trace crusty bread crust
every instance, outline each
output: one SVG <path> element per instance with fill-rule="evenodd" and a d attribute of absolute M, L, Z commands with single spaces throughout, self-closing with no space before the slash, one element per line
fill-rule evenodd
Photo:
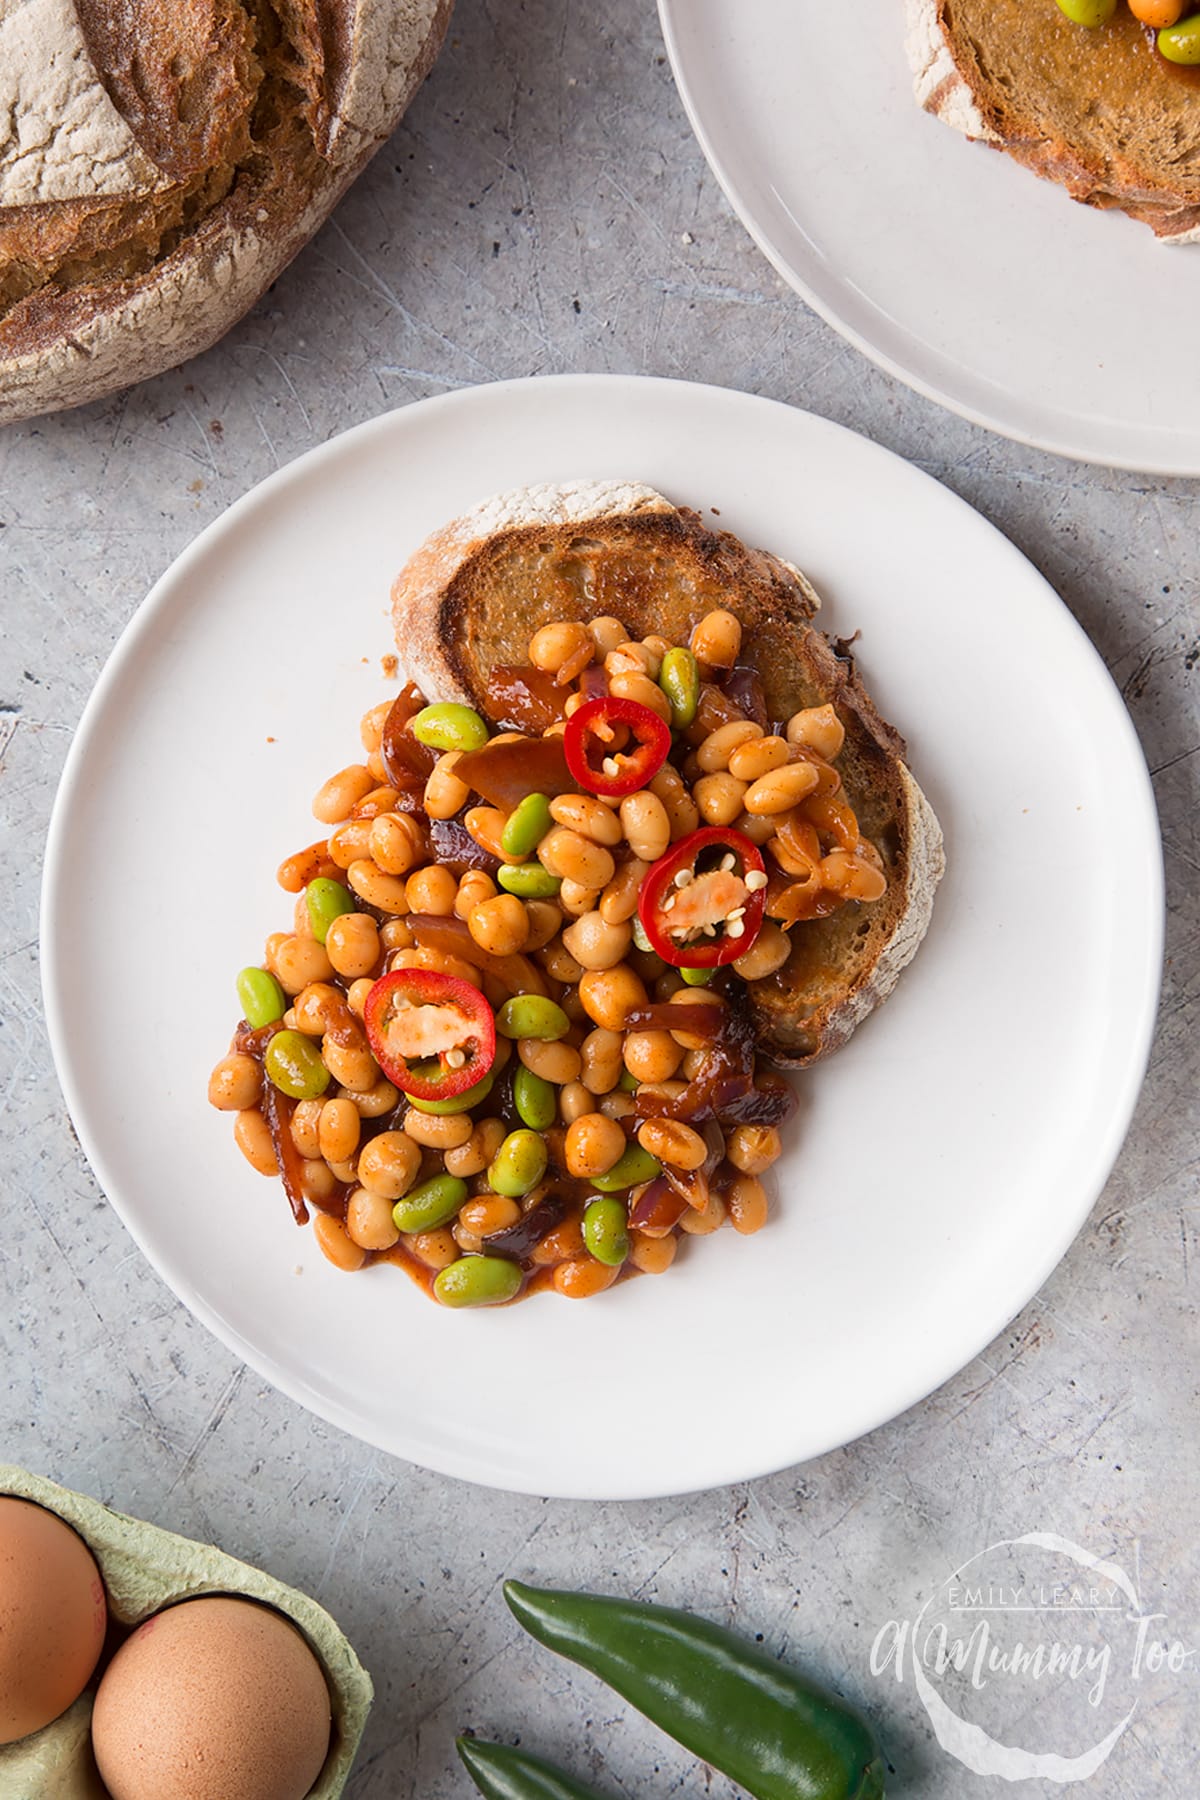
<path fill-rule="evenodd" d="M 877 714 L 845 643 L 832 643 L 812 624 L 821 602 L 803 574 L 777 557 L 748 547 L 640 483 L 582 481 L 502 493 L 431 534 L 401 571 L 393 585 L 393 616 L 400 665 L 431 699 L 457 699 L 486 713 L 488 672 L 497 664 L 525 662 L 530 634 L 552 618 L 616 615 L 637 638 L 655 632 L 684 643 L 695 621 L 714 605 L 730 605 L 743 622 L 743 660 L 759 670 L 771 718 L 784 718 L 799 707 L 833 701 L 847 730 L 839 767 L 863 829 L 881 851 L 889 880 L 888 895 L 872 908 L 849 903 L 827 919 L 805 923 L 793 932 L 793 952 L 782 972 L 754 985 L 750 1001 L 766 1054 L 785 1066 L 801 1067 L 837 1049 L 892 988 L 926 932 L 944 862 L 941 832 L 930 806 L 907 768 L 903 739 Z"/>
<path fill-rule="evenodd" d="M 248 0 L 245 17 L 273 10 L 280 33 L 292 32 L 290 100 L 262 143 L 251 142 L 238 82 L 261 73 L 249 47 L 229 42 L 223 96 L 229 115 L 218 168 L 199 165 L 185 142 L 173 160 L 156 134 L 153 101 L 172 124 L 169 62 L 135 129 L 117 108 L 91 58 L 80 22 L 89 15 L 82 0 L 0 0 L 0 107 L 0 239 L 12 242 L 10 269 L 33 271 L 0 318 L 0 423 L 88 402 L 176 365 L 208 348 L 249 308 L 301 249 L 394 126 L 430 68 L 444 36 L 454 0 L 280 0 L 272 9 Z M 157 16 L 164 36 L 174 29 L 171 8 Z M 56 260 L 38 276 L 37 259 L 53 250 Z M 105 7 L 93 18 L 123 18 Z"/>
<path fill-rule="evenodd" d="M 915 97 L 922 108 L 973 140 L 982 140 L 1002 149 L 1035 174 L 1064 186 L 1076 200 L 1100 209 L 1118 209 L 1150 227 L 1162 242 L 1179 245 L 1200 242 L 1200 213 L 1194 177 L 1188 184 L 1168 167 L 1149 169 L 1114 145 L 1110 154 L 1102 158 L 1071 131 L 1069 116 L 1056 124 L 1043 116 L 1035 117 L 1018 89 L 989 81 L 967 32 L 946 0 L 905 0 L 907 24 L 906 50 L 913 71 Z M 1027 43 L 1036 55 L 1037 15 L 1029 13 Z M 1094 109 L 1091 95 L 1079 96 L 1081 115 Z M 1064 107 L 1070 109 L 1071 96 L 1063 95 Z M 1200 112 L 1199 91 L 1195 103 Z"/>

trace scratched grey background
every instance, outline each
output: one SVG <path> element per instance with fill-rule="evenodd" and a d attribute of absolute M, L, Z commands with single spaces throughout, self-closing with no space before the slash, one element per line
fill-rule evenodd
<path fill-rule="evenodd" d="M 1003 442 L 936 409 L 866 363 L 781 285 L 731 213 L 690 135 L 648 3 L 609 0 L 587 7 L 461 0 L 447 49 L 400 131 L 321 234 L 250 316 L 204 359 L 109 403 L 0 434 L 0 824 L 6 885 L 0 925 L 0 1082 L 3 1155 L 0 1315 L 6 1390 L 1 1454 L 182 1532 L 213 1540 L 313 1593 L 340 1618 L 375 1677 L 379 1699 L 350 1792 L 354 1800 L 465 1795 L 451 1740 L 463 1726 L 524 1738 L 616 1795 L 727 1790 L 583 1677 L 550 1662 L 509 1625 L 497 1584 L 509 1572 L 654 1596 L 728 1618 L 839 1682 L 878 1718 L 901 1795 L 943 1800 L 1009 1791 L 1007 1783 L 971 1776 L 940 1749 L 910 1684 L 872 1676 L 868 1651 L 881 1624 L 911 1615 L 956 1565 L 1001 1537 L 1055 1531 L 1130 1570 L 1162 1636 L 1200 1647 L 1196 1306 L 1189 1271 L 1197 1250 L 1197 1034 L 1200 484 L 1094 471 Z M 1125 692 L 1152 771 L 1165 834 L 1170 920 L 1160 1028 L 1134 1129 L 1094 1216 L 1042 1293 L 986 1353 L 925 1404 L 851 1448 L 752 1486 L 662 1503 L 592 1507 L 486 1493 L 413 1469 L 342 1436 L 265 1387 L 189 1317 L 144 1261 L 99 1193 L 66 1120 L 41 1025 L 36 938 L 41 846 L 70 732 L 114 640 L 153 580 L 204 524 L 278 464 L 386 407 L 495 377 L 584 369 L 692 377 L 793 401 L 868 434 L 939 478 L 1010 535 L 1060 590 Z M 1192 1792 L 1200 1734 L 1195 1655 L 1182 1674 L 1144 1678 L 1136 1718 L 1087 1790 L 1098 1797 Z M 1045 1684 L 1031 1698 L 1038 1740 L 1066 1754 L 1085 1744 L 1073 1695 Z"/>

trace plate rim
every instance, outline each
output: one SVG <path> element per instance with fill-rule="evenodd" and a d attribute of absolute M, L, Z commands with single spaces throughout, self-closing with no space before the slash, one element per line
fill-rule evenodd
<path fill-rule="evenodd" d="M 874 365 L 915 392 L 949 412 L 1003 439 L 1092 467 L 1172 479 L 1200 478 L 1200 450 L 1185 462 L 1142 458 L 1085 448 L 1054 435 L 1008 425 L 926 377 L 873 342 L 841 316 L 836 306 L 822 296 L 776 245 L 748 201 L 705 123 L 684 66 L 675 14 L 688 0 L 656 0 L 660 26 L 675 85 L 694 135 L 709 168 L 743 228 L 780 277 L 835 332 Z"/>
<path fill-rule="evenodd" d="M 663 1498 L 729 1486 L 795 1467 L 856 1441 L 924 1401 L 969 1364 L 1030 1302 L 1081 1231 L 1115 1164 L 1132 1120 L 1154 1037 L 1162 973 L 1165 909 L 1161 837 L 1149 771 L 1131 718 L 1095 646 L 1038 568 L 982 513 L 926 472 L 860 432 L 783 401 L 710 384 L 633 374 L 564 373 L 473 385 L 390 409 L 319 443 L 254 484 L 205 526 L 157 578 L 122 628 L 84 705 L 64 762 L 46 838 L 39 920 L 40 967 L 47 1031 L 57 1077 L 81 1147 L 104 1195 L 154 1271 L 187 1310 L 242 1361 L 298 1404 L 360 1441 L 440 1474 L 505 1491 L 602 1502 Z M 1145 969 L 1139 980 L 1140 1010 L 1107 1132 L 1097 1136 L 1092 1175 L 1020 1283 L 1021 1297 L 986 1313 L 986 1324 L 965 1358 L 956 1347 L 931 1382 L 920 1375 L 901 1401 L 886 1397 L 849 1431 L 781 1459 L 777 1451 L 731 1472 L 710 1454 L 707 1474 L 672 1485 L 634 1475 L 608 1481 L 602 1494 L 589 1482 L 544 1483 L 507 1475 L 502 1483 L 472 1467 L 472 1453 L 456 1443 L 445 1454 L 399 1450 L 381 1427 L 368 1433 L 351 1408 L 313 1387 L 309 1378 L 256 1348 L 177 1267 L 150 1247 L 128 1212 L 88 1119 L 88 1105 L 71 1056 L 64 976 L 54 918 L 73 812 L 87 792 L 81 777 L 91 733 L 106 711 L 108 695 L 161 617 L 169 614 L 175 590 L 215 542 L 282 490 L 322 464 L 385 434 L 399 415 L 467 409 L 482 395 L 502 405 L 505 394 L 599 388 L 696 393 L 723 405 L 800 415 L 813 429 L 856 439 L 858 451 L 882 459 L 919 483 L 929 482 L 951 506 L 991 534 L 998 552 L 1019 562 L 1105 678 L 1117 726 L 1144 802 L 1137 816 L 1155 853 L 1147 863 Z"/>

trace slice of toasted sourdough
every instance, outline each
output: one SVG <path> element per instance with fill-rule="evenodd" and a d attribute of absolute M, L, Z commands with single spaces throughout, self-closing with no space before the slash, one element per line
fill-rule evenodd
<path fill-rule="evenodd" d="M 1107 24 L 1090 30 L 1069 21 L 1054 0 L 906 0 L 909 58 L 914 71 L 916 96 L 922 107 L 969 136 L 1003 149 L 1033 172 L 1064 185 L 1075 199 L 1098 208 L 1118 208 L 1150 226 L 1164 242 L 1200 242 L 1200 78 L 1195 71 L 1173 67 L 1158 55 L 1145 28 L 1123 4 Z"/>
<path fill-rule="evenodd" d="M 802 574 L 776 557 L 747 547 L 639 483 L 609 481 L 527 488 L 495 497 L 430 536 L 400 573 L 392 590 L 399 661 L 428 698 L 460 700 L 487 714 L 488 673 L 497 665 L 526 663 L 530 635 L 549 620 L 616 616 L 636 639 L 653 633 L 686 645 L 695 622 L 716 606 L 734 610 L 744 628 L 741 661 L 755 667 L 763 681 L 769 718 L 784 719 L 801 707 L 833 702 L 847 733 L 838 765 L 863 830 L 882 853 L 890 886 L 875 905 L 846 904 L 830 917 L 793 927 L 794 950 L 782 970 L 749 989 L 764 1053 L 785 1066 L 800 1067 L 839 1047 L 863 1018 L 889 993 L 926 932 L 943 863 L 942 837 L 934 814 L 905 765 L 904 740 L 878 716 L 845 645 L 832 643 L 811 624 L 821 602 Z"/>

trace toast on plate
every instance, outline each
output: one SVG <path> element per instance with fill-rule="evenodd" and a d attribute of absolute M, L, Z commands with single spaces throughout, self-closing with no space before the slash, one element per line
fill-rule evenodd
<path fill-rule="evenodd" d="M 1034 173 L 1062 184 L 1075 199 L 1098 208 L 1117 208 L 1148 225 L 1164 243 L 1200 242 L 1200 72 L 1170 65 L 1155 50 L 1152 35 L 1123 4 L 1106 24 L 1091 30 L 1071 22 L 1053 0 L 907 0 L 908 48 L 919 105 L 969 137 L 1002 149 Z"/>
<path fill-rule="evenodd" d="M 850 805 L 882 858 L 889 885 L 885 897 L 871 907 L 852 903 L 793 928 L 793 949 L 782 969 L 749 989 L 762 1052 L 784 1067 L 802 1067 L 835 1050 L 893 987 L 926 932 L 943 863 L 942 835 L 932 810 L 906 765 L 905 741 L 880 716 L 863 686 L 848 644 L 829 640 L 813 623 L 821 602 L 808 581 L 792 565 L 706 526 L 699 516 L 635 482 L 582 482 L 520 489 L 491 499 L 429 536 L 393 583 L 393 611 L 400 664 L 429 700 L 459 700 L 499 723 L 489 696 L 489 674 L 496 666 L 525 664 L 530 635 L 546 622 L 616 616 L 637 640 L 652 634 L 685 644 L 696 621 L 716 607 L 734 611 L 743 626 L 741 658 L 760 678 L 769 721 L 785 720 L 800 708 L 833 703 L 847 735 L 838 761 Z"/>

